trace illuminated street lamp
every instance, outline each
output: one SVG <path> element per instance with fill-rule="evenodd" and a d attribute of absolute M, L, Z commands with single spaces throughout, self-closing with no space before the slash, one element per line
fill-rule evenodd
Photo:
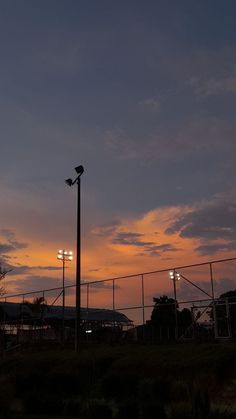
<path fill-rule="evenodd" d="M 64 334 L 65 330 L 65 269 L 66 261 L 72 261 L 73 259 L 73 253 L 72 251 L 60 250 L 58 252 L 57 259 L 61 260 L 62 262 L 62 271 L 63 283 L 62 288 L 63 286 L 62 293 L 62 343 L 64 346 L 65 332 Z"/>
<path fill-rule="evenodd" d="M 75 350 L 77 353 L 79 349 L 80 333 L 81 301 L 81 288 L 80 290 L 81 284 L 81 218 L 80 213 L 81 215 L 80 182 L 80 178 L 84 171 L 84 169 L 82 165 L 75 167 L 75 170 L 78 176 L 73 180 L 70 178 L 65 181 L 67 185 L 71 187 L 76 183 L 78 188 L 77 191 L 77 237 L 76 272 L 76 313 L 75 336 Z"/>
<path fill-rule="evenodd" d="M 180 274 L 175 271 L 177 270 L 171 270 L 173 271 L 169 271 L 169 276 L 170 278 L 173 282 L 174 293 L 175 307 L 175 338 L 177 341 L 178 337 L 178 322 L 177 305 L 177 298 L 176 285 L 176 281 L 179 281 L 181 277 L 181 275 Z"/>

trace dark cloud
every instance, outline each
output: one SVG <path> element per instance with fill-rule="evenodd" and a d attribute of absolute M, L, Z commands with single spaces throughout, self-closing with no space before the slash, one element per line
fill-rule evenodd
<path fill-rule="evenodd" d="M 27 274 L 34 270 L 38 270 L 53 271 L 61 270 L 61 267 L 59 266 L 34 266 L 15 264 L 9 263 L 9 258 L 4 257 L 2 265 L 4 265 L 4 268 L 11 271 L 7 274 L 13 276 L 18 275 Z"/>
<path fill-rule="evenodd" d="M 218 200 L 207 204 L 185 214 L 178 218 L 166 231 L 167 234 L 172 234 L 179 233 L 180 237 L 185 238 L 200 239 L 200 245 L 194 249 L 201 255 L 210 255 L 222 251 L 231 251 L 236 249 L 236 204 L 229 202 L 222 202 L 222 200 Z"/>
<path fill-rule="evenodd" d="M 1 262 L 3 262 L 9 260 L 17 259 L 17 257 L 16 256 L 12 256 L 4 254 L 2 254 L 1 257 Z"/>
<path fill-rule="evenodd" d="M 62 288 L 62 283 L 61 278 L 54 278 L 46 276 L 36 275 L 31 275 L 26 278 L 18 280 L 11 280 L 10 285 L 14 287 L 14 293 L 21 293 L 23 294 L 29 292 L 33 292 L 45 290 L 53 288 Z M 59 295 L 60 290 L 53 291 L 44 294 L 46 299 L 55 296 Z M 72 295 L 75 291 L 73 287 L 66 289 L 66 295 Z M 67 280 L 65 285 L 72 285 L 71 281 Z M 31 295 L 34 296 L 36 295 Z"/>
<path fill-rule="evenodd" d="M 203 207 L 187 213 L 185 214 L 172 224 L 166 231 L 167 234 L 173 234 L 178 232 L 182 238 L 219 239 L 234 239 L 236 236 L 236 205 L 224 202 L 215 202 L 206 205 Z"/>
<path fill-rule="evenodd" d="M 172 245 L 168 243 L 165 244 L 159 245 L 152 245 L 151 248 L 152 251 L 163 252 L 172 251 L 176 251 L 180 249 L 176 248 Z"/>
<path fill-rule="evenodd" d="M 25 243 L 20 242 L 13 240 L 9 240 L 8 242 L 4 243 L 0 243 L 0 253 L 7 253 L 18 250 L 23 249 L 29 246 Z"/>
<path fill-rule="evenodd" d="M 4 238 L 8 240 L 5 242 L 0 242 L 0 253 L 2 258 L 4 258 L 5 257 L 1 254 L 12 252 L 18 250 L 23 249 L 28 247 L 28 244 L 23 242 L 21 242 L 15 239 L 15 234 L 12 230 L 8 229 L 1 229 L 0 231 L 0 235 L 4 237 Z"/>
<path fill-rule="evenodd" d="M 148 246 L 153 244 L 153 242 L 148 242 L 140 240 L 143 236 L 144 235 L 140 233 L 128 232 L 118 232 L 111 242 L 114 244 L 124 245 L 137 246 Z"/>
<path fill-rule="evenodd" d="M 30 267 L 26 265 L 16 265 L 9 263 L 4 260 L 3 267 L 4 265 L 4 268 L 10 271 L 10 272 L 7 274 L 12 276 L 26 274 L 30 272 L 31 267 Z"/>
<path fill-rule="evenodd" d="M 179 249 L 168 243 L 160 245 L 158 245 L 152 244 L 154 245 L 147 246 L 145 247 L 145 251 L 144 255 L 155 256 L 159 256 L 164 253 L 167 252 L 174 252 L 179 250 Z"/>
<path fill-rule="evenodd" d="M 128 232 L 120 232 L 116 234 L 115 238 L 113 238 L 112 243 L 115 244 L 131 246 L 142 247 L 142 251 L 137 254 L 137 256 L 159 256 L 163 253 L 168 252 L 173 252 L 179 250 L 179 249 L 168 243 L 161 244 L 159 245 L 154 242 L 151 242 L 143 240 L 142 239 L 144 235 L 140 233 Z"/>
<path fill-rule="evenodd" d="M 108 290 L 113 290 L 113 282 L 112 280 L 110 281 L 103 281 L 93 282 L 89 283 L 89 289 L 92 292 L 100 291 L 101 289 Z M 120 289 L 120 286 L 115 283 L 114 288 L 116 289 Z M 84 288 L 84 292 L 87 285 L 88 281 L 85 281 L 85 283 L 83 287 L 81 288 Z"/>
<path fill-rule="evenodd" d="M 220 243 L 216 243 L 210 244 L 212 243 L 204 244 L 203 244 L 195 248 L 195 252 L 196 251 L 201 255 L 210 255 L 214 254 L 218 252 L 225 251 L 231 251 L 236 249 L 236 242 L 222 243 L 224 242 Z"/>

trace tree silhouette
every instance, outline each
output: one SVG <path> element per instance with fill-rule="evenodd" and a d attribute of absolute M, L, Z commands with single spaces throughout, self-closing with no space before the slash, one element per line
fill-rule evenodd
<path fill-rule="evenodd" d="M 0 281 L 2 281 L 9 272 L 13 270 L 12 269 L 8 269 L 4 268 L 1 262 L 0 263 Z M 1 287 L 0 288 L 0 296 L 4 295 L 5 294 L 5 290 L 3 286 Z"/>
<path fill-rule="evenodd" d="M 35 297 L 32 302 L 25 300 L 24 303 L 25 304 L 29 306 L 32 311 L 32 312 L 39 313 L 43 311 L 47 306 L 47 302 L 45 298 L 43 297 Z"/>
<path fill-rule="evenodd" d="M 176 307 L 176 301 L 172 298 L 170 298 L 165 295 L 164 295 L 157 298 L 152 298 L 155 303 L 151 316 L 151 321 L 155 323 L 160 326 L 166 326 L 170 327 L 175 325 L 175 311 L 178 306 L 178 303 Z"/>
<path fill-rule="evenodd" d="M 152 298 L 155 304 L 151 315 L 151 319 L 149 323 L 152 324 L 158 335 L 163 338 L 174 339 L 175 337 L 176 320 L 177 318 L 179 332 L 181 336 L 192 323 L 192 317 L 190 309 L 185 308 L 181 311 L 179 310 L 179 306 L 176 300 L 165 295 L 156 298 Z"/>

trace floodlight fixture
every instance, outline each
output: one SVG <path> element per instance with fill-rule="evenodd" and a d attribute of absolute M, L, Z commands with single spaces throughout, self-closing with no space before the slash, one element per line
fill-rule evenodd
<path fill-rule="evenodd" d="M 71 187 L 73 184 L 73 182 L 71 178 L 69 178 L 65 180 L 65 183 L 69 186 Z"/>
<path fill-rule="evenodd" d="M 83 166 L 81 164 L 79 167 L 78 165 L 75 169 L 76 173 L 81 176 L 83 174 L 84 170 Z"/>
<path fill-rule="evenodd" d="M 65 261 L 69 260 L 73 260 L 73 253 L 72 251 L 60 250 L 58 252 L 57 258 L 62 260 L 63 259 Z"/>
<path fill-rule="evenodd" d="M 77 182 L 78 184 L 80 176 L 82 175 L 84 171 L 84 167 L 81 165 L 75 168 L 76 173 L 78 174 L 77 178 L 74 179 L 76 180 L 72 180 L 71 178 L 66 179 L 65 182 L 67 185 L 71 187 L 72 186 Z"/>
<path fill-rule="evenodd" d="M 181 275 L 174 270 L 170 271 L 169 272 L 169 276 L 171 280 L 178 281 L 181 279 Z"/>

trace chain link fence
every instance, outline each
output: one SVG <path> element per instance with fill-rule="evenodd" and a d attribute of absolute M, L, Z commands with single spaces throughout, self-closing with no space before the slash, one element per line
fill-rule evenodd
<path fill-rule="evenodd" d="M 144 340 L 148 342 L 156 342 L 191 339 L 231 339 L 236 337 L 236 292 L 228 292 L 236 289 L 235 273 L 236 269 L 236 258 L 230 258 L 171 268 L 103 280 L 86 282 L 82 281 L 81 286 L 81 329 L 85 340 L 99 339 L 104 340 L 106 335 L 120 339 L 135 340 Z M 74 340 L 75 306 L 75 285 L 68 285 L 63 288 L 59 287 L 20 294 L 5 295 L 0 298 L 0 322 L 2 335 L 14 335 L 16 339 L 40 340 L 45 339 L 63 342 Z M 65 306 L 63 310 L 63 291 L 65 295 Z"/>

